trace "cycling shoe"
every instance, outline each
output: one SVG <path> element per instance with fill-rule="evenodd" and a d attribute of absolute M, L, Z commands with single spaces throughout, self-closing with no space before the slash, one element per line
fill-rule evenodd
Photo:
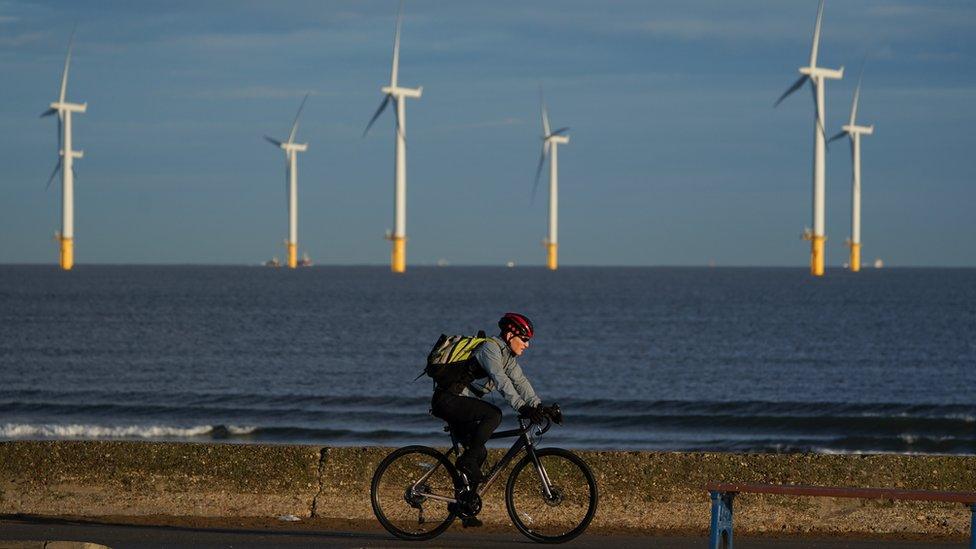
<path fill-rule="evenodd" d="M 476 517 L 470 516 L 472 517 L 463 517 L 461 520 L 462 525 L 464 528 L 479 527 L 483 526 L 483 522 Z"/>

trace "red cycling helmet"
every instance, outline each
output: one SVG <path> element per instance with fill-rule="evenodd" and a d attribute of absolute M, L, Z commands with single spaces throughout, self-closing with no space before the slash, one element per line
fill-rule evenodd
<path fill-rule="evenodd" d="M 533 337 L 534 333 L 534 327 L 532 322 L 525 316 L 518 313 L 510 312 L 504 314 L 498 322 L 498 326 L 503 334 L 509 331 L 513 332 L 517 335 L 527 338 Z"/>

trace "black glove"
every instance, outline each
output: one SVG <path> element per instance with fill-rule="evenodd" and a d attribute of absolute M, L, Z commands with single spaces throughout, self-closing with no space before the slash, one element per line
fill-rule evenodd
<path fill-rule="evenodd" d="M 527 404 L 520 407 L 518 411 L 521 417 L 529 419 L 533 423 L 541 423 L 545 417 L 541 408 L 537 406 L 532 406 Z"/>
<path fill-rule="evenodd" d="M 554 422 L 561 425 L 563 421 L 563 416 L 559 407 L 558 404 L 553 404 L 553 405 L 542 408 L 543 413 L 548 417 Z"/>

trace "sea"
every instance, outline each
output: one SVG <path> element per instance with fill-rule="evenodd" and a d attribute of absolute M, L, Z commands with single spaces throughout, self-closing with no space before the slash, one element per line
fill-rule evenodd
<path fill-rule="evenodd" d="M 560 404 L 566 421 L 546 434 L 542 444 L 580 449 L 746 452 L 889 453 L 976 455 L 976 269 L 884 268 L 853 273 L 837 268 L 816 279 L 803 268 L 662 268 L 564 267 L 555 272 L 531 267 L 412 267 L 396 276 L 385 267 L 313 267 L 294 270 L 243 266 L 78 266 L 68 273 L 51 266 L 0 266 L 0 440 L 77 439 L 293 444 L 349 446 L 448 445 L 442 422 L 428 414 L 431 380 L 420 376 L 428 352 L 440 334 L 494 333 L 499 315 L 514 310 L 533 318 L 537 334 L 519 362 L 543 402 Z M 514 425 L 516 414 L 498 394 L 488 398 L 504 411 L 503 428 Z"/>

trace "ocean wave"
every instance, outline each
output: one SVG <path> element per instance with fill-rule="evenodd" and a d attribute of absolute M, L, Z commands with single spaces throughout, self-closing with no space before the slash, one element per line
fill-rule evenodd
<path fill-rule="evenodd" d="M 134 425 L 112 426 L 85 424 L 30 424 L 8 423 L 0 426 L 0 438 L 13 439 L 38 438 L 72 438 L 90 439 L 113 438 L 140 438 L 144 439 L 193 438 L 206 436 L 214 438 L 224 433 L 234 436 L 241 436 L 253 433 L 258 427 L 246 426 L 203 425 L 184 427 L 157 425 Z"/>
<path fill-rule="evenodd" d="M 187 391 L 175 392 L 139 391 L 30 389 L 26 390 L 0 389 L 0 405 L 36 406 L 69 405 L 146 407 L 148 412 L 184 409 L 269 412 L 285 411 L 328 412 L 399 410 L 410 411 L 428 408 L 430 399 L 426 384 L 422 390 L 418 385 L 415 397 L 399 394 L 357 394 L 329 395 L 286 392 L 276 393 Z M 630 415 L 636 413 L 651 413 L 662 416 L 689 416 L 778 417 L 830 418 L 835 417 L 948 419 L 971 423 L 976 422 L 976 408 L 971 404 L 954 404 L 875 402 L 862 403 L 815 401 L 741 400 L 718 401 L 714 400 L 657 400 L 597 398 L 590 399 L 568 398 L 558 399 L 567 413 L 602 415 Z"/>

